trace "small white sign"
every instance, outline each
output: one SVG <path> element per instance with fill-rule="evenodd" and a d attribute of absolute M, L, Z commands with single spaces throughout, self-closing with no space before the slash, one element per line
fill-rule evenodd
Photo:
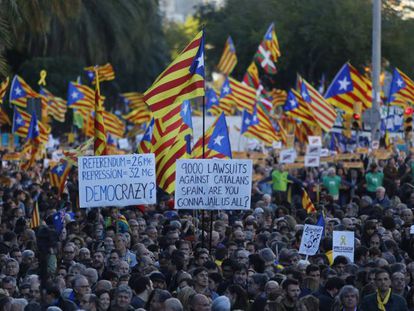
<path fill-rule="evenodd" d="M 214 210 L 249 210 L 250 208 L 252 181 L 252 160 L 239 159 L 235 160 L 209 159 L 180 159 L 176 161 L 175 204 L 176 209 L 193 209 Z"/>
<path fill-rule="evenodd" d="M 320 241 L 322 236 L 322 234 L 324 227 L 320 226 L 305 224 L 301 241 L 299 252 L 301 254 L 313 256 L 311 255 L 315 255 L 319 248 Z"/>
<path fill-rule="evenodd" d="M 354 260 L 354 253 L 355 245 L 354 232 L 350 231 L 333 231 L 333 259 L 334 259 L 338 256 L 342 256 L 347 257 L 353 264 Z"/>
<path fill-rule="evenodd" d="M 309 136 L 308 139 L 309 145 L 314 146 L 322 146 L 322 140 L 320 136 Z"/>
<path fill-rule="evenodd" d="M 307 145 L 306 151 L 306 155 L 316 156 L 320 156 L 321 150 L 321 146 L 309 145 Z"/>
<path fill-rule="evenodd" d="M 79 193 L 80 207 L 84 208 L 89 207 L 120 206 L 124 206 L 142 204 L 152 204 L 156 203 L 156 182 L 155 159 L 154 154 L 133 154 L 129 155 L 91 156 L 78 158 L 78 167 Z"/>
<path fill-rule="evenodd" d="M 296 151 L 293 149 L 287 149 L 280 151 L 279 157 L 279 163 L 284 164 L 290 164 L 295 162 L 296 156 Z"/>
<path fill-rule="evenodd" d="M 305 155 L 304 162 L 304 166 L 307 167 L 319 167 L 320 165 L 320 158 L 319 156 L 309 155 Z"/>
<path fill-rule="evenodd" d="M 320 157 L 328 157 L 329 155 L 329 149 L 325 148 L 322 148 L 320 153 Z"/>
<path fill-rule="evenodd" d="M 380 144 L 378 140 L 374 140 L 376 141 L 372 141 L 371 148 L 374 150 L 379 149 L 379 146 Z"/>
<path fill-rule="evenodd" d="M 414 226 L 413 224 L 410 228 L 410 234 L 414 234 Z"/>

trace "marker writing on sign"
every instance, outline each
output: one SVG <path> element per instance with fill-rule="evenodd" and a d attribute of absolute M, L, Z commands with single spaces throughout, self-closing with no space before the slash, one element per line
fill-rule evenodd
<path fill-rule="evenodd" d="M 105 201 L 110 202 L 123 200 L 146 199 L 152 198 L 155 193 L 156 184 L 151 182 L 147 184 L 141 183 L 127 183 L 111 185 L 103 185 L 87 186 L 85 187 L 86 195 L 86 202 L 95 201 Z"/>

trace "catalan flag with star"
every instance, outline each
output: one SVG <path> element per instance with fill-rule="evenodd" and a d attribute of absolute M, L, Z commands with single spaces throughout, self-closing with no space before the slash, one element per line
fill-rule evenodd
<path fill-rule="evenodd" d="M 154 125 L 154 119 L 152 118 L 146 127 L 145 132 L 138 147 L 138 153 L 150 153 L 152 149 L 151 142 L 152 138 L 152 134 Z"/>
<path fill-rule="evenodd" d="M 231 159 L 232 155 L 230 142 L 228 129 L 224 112 L 223 111 L 219 117 L 218 117 L 205 133 L 204 138 L 204 158 L 203 156 L 203 137 L 201 136 L 196 143 L 193 148 L 192 153 L 192 158 L 201 159 L 203 158 L 207 159 L 218 158 Z"/>
<path fill-rule="evenodd" d="M 306 123 L 312 126 L 316 125 L 316 122 L 314 118 L 313 114 L 308 105 L 302 98 L 300 94 L 296 90 L 292 89 L 288 93 L 287 98 L 283 107 L 284 113 L 288 116 Z"/>
<path fill-rule="evenodd" d="M 24 79 L 17 75 L 15 75 L 11 83 L 11 85 L 9 95 L 9 99 L 10 103 L 11 103 L 22 108 L 26 108 L 27 106 L 27 100 L 30 98 L 35 98 L 39 97 L 39 94 L 32 89 L 26 82 Z"/>
<path fill-rule="evenodd" d="M 164 72 L 160 74 L 153 84 L 144 94 L 144 99 L 150 109 L 153 113 L 154 119 L 163 118 L 164 123 L 168 122 L 171 116 L 178 118 L 181 108 L 181 104 L 184 100 L 204 96 L 204 86 L 205 82 L 204 67 L 204 32 L 200 31 L 196 36 L 171 64 L 167 68 Z"/>
<path fill-rule="evenodd" d="M 243 111 L 242 120 L 241 130 L 241 134 L 245 135 L 249 137 L 257 139 L 263 142 L 265 145 L 270 146 L 272 145 L 274 141 L 280 141 L 284 139 L 282 133 L 277 133 L 271 121 L 262 104 L 257 103 L 254 108 L 253 113 L 250 113 L 246 110 Z"/>
<path fill-rule="evenodd" d="M 232 38 L 229 36 L 225 44 L 223 53 L 217 66 L 218 70 L 227 76 L 232 72 L 237 63 L 237 59 L 236 52 Z"/>
<path fill-rule="evenodd" d="M 71 169 L 71 165 L 68 161 L 64 160 L 60 160 L 62 161 L 58 163 L 51 168 L 49 176 L 50 176 L 50 182 L 52 186 L 57 188 L 59 193 L 59 195 L 61 195 L 64 189 L 65 183 L 69 174 Z"/>
<path fill-rule="evenodd" d="M 90 111 L 95 109 L 95 93 L 92 89 L 85 85 L 75 82 L 70 82 L 69 85 L 68 90 L 67 107 L 74 109 L 82 109 Z"/>
<path fill-rule="evenodd" d="M 115 79 L 115 73 L 113 67 L 110 63 L 107 63 L 107 64 L 99 66 L 95 66 L 85 67 L 84 70 L 86 73 L 91 83 L 94 84 L 96 83 L 96 77 L 95 70 L 97 70 L 99 75 L 99 78 L 100 82 L 105 81 L 110 81 Z"/>
<path fill-rule="evenodd" d="M 335 77 L 328 88 L 324 96 L 331 105 L 343 110 L 347 113 L 353 113 L 353 104 L 358 101 L 363 103 L 363 110 L 371 107 L 372 103 L 372 86 L 369 81 L 358 72 L 350 63 L 346 63 L 340 70 Z"/>
<path fill-rule="evenodd" d="M 414 82 L 407 75 L 397 68 L 394 68 L 393 75 L 388 96 L 388 101 L 392 104 L 405 103 L 410 102 L 412 105 L 414 102 Z"/>
<path fill-rule="evenodd" d="M 298 84 L 303 100 L 308 103 L 308 106 L 312 112 L 315 121 L 325 132 L 329 132 L 332 128 L 336 120 L 337 114 L 334 108 L 314 87 L 309 84 L 306 80 L 299 76 L 298 79 Z"/>

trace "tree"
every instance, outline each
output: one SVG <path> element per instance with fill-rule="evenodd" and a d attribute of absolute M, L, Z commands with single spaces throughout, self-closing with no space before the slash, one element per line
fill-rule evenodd
<path fill-rule="evenodd" d="M 301 74 L 309 81 L 316 83 L 324 73 L 331 79 L 345 62 L 349 60 L 360 69 L 369 64 L 371 57 L 372 7 L 372 1 L 366 0 L 357 1 L 353 0 L 310 0 L 306 1 L 296 0 L 262 0 L 259 5 L 256 1 L 242 0 L 228 0 L 223 8 L 218 10 L 211 6 L 204 6 L 199 8 L 197 15 L 201 23 L 205 23 L 207 32 L 206 39 L 209 44 L 216 47 L 210 51 L 209 66 L 215 66 L 220 58 L 223 45 L 228 35 L 231 35 L 235 43 L 239 61 L 233 75 L 241 79 L 250 62 L 269 24 L 275 21 L 275 28 L 279 41 L 282 55 L 277 65 L 279 70 L 278 74 L 271 78 L 275 80 L 275 85 L 285 88 L 294 86 L 297 72 Z M 405 20 L 385 2 L 383 9 L 383 56 L 390 60 L 392 64 L 399 64 L 403 70 L 410 71 L 414 64 L 414 56 L 410 54 L 407 48 L 413 39 L 409 35 L 414 29 L 413 20 Z"/>

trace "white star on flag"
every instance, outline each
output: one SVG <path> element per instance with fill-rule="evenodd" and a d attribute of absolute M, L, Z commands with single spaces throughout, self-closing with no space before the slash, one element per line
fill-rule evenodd
<path fill-rule="evenodd" d="M 219 135 L 214 139 L 214 144 L 220 145 L 221 147 L 221 142 L 224 137 L 225 136 Z"/>
<path fill-rule="evenodd" d="M 403 83 L 404 82 L 400 79 L 398 79 L 397 82 L 398 87 L 402 87 Z"/>
<path fill-rule="evenodd" d="M 231 91 L 230 90 L 228 86 L 224 86 L 223 89 L 223 93 L 227 94 Z"/>
<path fill-rule="evenodd" d="M 14 90 L 14 91 L 16 95 L 20 95 L 22 91 L 19 87 L 16 87 Z"/>
<path fill-rule="evenodd" d="M 187 113 L 188 107 L 188 103 L 186 103 L 183 105 L 183 109 L 182 110 L 185 116 Z"/>
<path fill-rule="evenodd" d="M 204 57 L 202 52 L 201 55 L 197 58 L 197 62 L 198 62 L 197 68 L 203 67 L 204 65 Z"/>
<path fill-rule="evenodd" d="M 153 129 L 153 126 L 149 126 L 147 133 L 145 136 L 149 138 L 151 137 Z"/>
<path fill-rule="evenodd" d="M 77 99 L 79 94 L 77 93 L 79 92 L 72 92 L 71 96 L 73 99 Z"/>
<path fill-rule="evenodd" d="M 343 80 L 338 80 L 338 82 L 340 85 L 339 90 L 346 90 L 348 89 L 348 85 L 352 83 L 348 81 L 346 76 L 345 78 L 344 76 Z"/>
<path fill-rule="evenodd" d="M 304 100 L 305 99 L 306 100 L 308 96 L 308 94 L 304 91 L 305 92 L 301 92 L 303 93 L 301 94 Z"/>
<path fill-rule="evenodd" d="M 257 115 L 254 115 L 253 117 L 253 121 L 255 121 L 256 123 L 257 119 Z"/>
<path fill-rule="evenodd" d="M 290 99 L 292 100 L 289 100 L 290 105 L 293 107 L 297 106 L 296 105 L 296 101 L 294 99 Z"/>
<path fill-rule="evenodd" d="M 249 125 L 250 124 L 250 120 L 249 119 L 245 119 L 245 124 Z"/>
<path fill-rule="evenodd" d="M 16 123 L 19 124 L 23 124 L 23 119 L 19 117 L 16 119 Z"/>
<path fill-rule="evenodd" d="M 211 100 L 212 103 L 216 103 L 217 101 L 217 100 L 214 96 Z"/>

